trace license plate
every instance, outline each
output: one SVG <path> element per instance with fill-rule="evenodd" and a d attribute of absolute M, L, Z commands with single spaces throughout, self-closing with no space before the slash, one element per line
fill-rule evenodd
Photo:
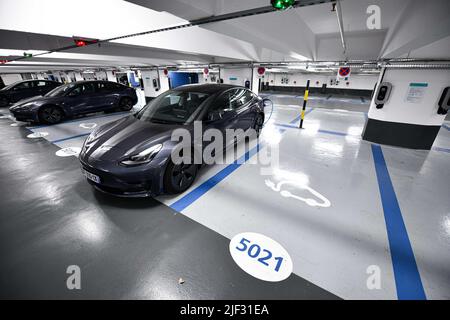
<path fill-rule="evenodd" d="M 83 169 L 82 168 L 82 172 L 85 177 L 90 180 L 96 183 L 100 183 L 100 177 L 87 171 Z"/>

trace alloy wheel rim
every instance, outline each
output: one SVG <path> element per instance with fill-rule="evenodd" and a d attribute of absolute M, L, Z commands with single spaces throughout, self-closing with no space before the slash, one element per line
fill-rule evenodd
<path fill-rule="evenodd" d="M 132 107 L 132 103 L 130 99 L 123 99 L 121 104 L 121 108 L 125 110 L 131 109 Z"/>
<path fill-rule="evenodd" d="M 179 164 L 174 167 L 172 175 L 172 182 L 174 186 L 180 190 L 182 190 L 191 184 L 194 178 L 195 174 L 195 164 Z"/>
<path fill-rule="evenodd" d="M 56 109 L 45 109 L 43 113 L 44 119 L 49 122 L 57 122 L 60 120 L 61 116 L 60 112 Z"/>

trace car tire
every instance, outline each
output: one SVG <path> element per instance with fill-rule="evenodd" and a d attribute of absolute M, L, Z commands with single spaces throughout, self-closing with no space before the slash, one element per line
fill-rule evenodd
<path fill-rule="evenodd" d="M 0 96 L 0 107 L 7 107 L 9 105 L 9 101 L 7 97 L 3 96 Z"/>
<path fill-rule="evenodd" d="M 192 185 L 195 180 L 198 170 L 198 165 L 193 163 L 189 164 L 175 164 L 171 161 L 168 162 L 164 176 L 164 189 L 167 193 L 172 194 L 176 194 L 181 193 L 185 191 Z"/>
<path fill-rule="evenodd" d="M 258 114 L 255 118 L 253 126 L 253 128 L 256 132 L 257 136 L 259 137 L 260 134 L 264 124 L 264 117 L 260 114 Z"/>
<path fill-rule="evenodd" d="M 47 124 L 56 124 L 62 121 L 64 117 L 64 114 L 61 108 L 56 106 L 43 106 L 39 111 L 39 118 L 40 122 Z"/>
<path fill-rule="evenodd" d="M 133 102 L 131 98 L 127 97 L 124 97 L 120 99 L 119 103 L 119 107 L 120 111 L 130 111 L 133 107 Z"/>

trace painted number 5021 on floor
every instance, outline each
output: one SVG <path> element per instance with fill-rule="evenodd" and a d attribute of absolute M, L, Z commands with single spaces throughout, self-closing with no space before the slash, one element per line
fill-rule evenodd
<path fill-rule="evenodd" d="M 248 232 L 239 234 L 231 239 L 229 248 L 231 255 L 238 266 L 249 274 L 261 280 L 274 282 L 286 279 L 292 272 L 292 261 L 287 251 L 277 242 L 272 239 L 261 234 Z"/>

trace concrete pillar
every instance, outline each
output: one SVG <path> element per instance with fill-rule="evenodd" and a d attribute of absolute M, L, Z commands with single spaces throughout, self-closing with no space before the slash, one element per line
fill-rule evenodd
<path fill-rule="evenodd" d="M 445 88 L 450 86 L 450 70 L 442 69 L 403 69 L 385 68 L 381 73 L 377 83 L 377 87 L 373 95 L 362 139 L 377 143 L 414 149 L 431 149 L 432 145 L 445 118 L 445 115 L 438 114 L 438 102 Z M 383 103 L 377 100 L 379 89 L 386 83 L 390 83 L 392 87 L 388 99 Z"/>
<path fill-rule="evenodd" d="M 8 85 L 22 80 L 22 78 L 20 74 L 2 74 L 1 76 L 4 84 L 5 84 L 6 87 Z"/>
<path fill-rule="evenodd" d="M 169 90 L 169 81 L 168 76 L 164 75 L 163 70 L 158 70 L 145 70 L 141 71 L 141 75 L 143 80 L 144 90 L 146 101 L 148 101 L 156 97 L 160 94 L 168 90 Z M 159 87 L 155 87 L 153 83 L 154 79 L 158 81 L 159 79 Z"/>
<path fill-rule="evenodd" d="M 113 71 L 109 70 L 110 71 L 106 71 L 107 80 L 113 82 L 117 82 L 117 79 L 114 74 Z"/>
<path fill-rule="evenodd" d="M 80 72 L 74 72 L 76 81 L 82 81 L 83 79 L 83 78 Z"/>
<path fill-rule="evenodd" d="M 259 94 L 259 84 L 261 76 L 259 76 L 257 70 L 259 68 L 253 68 L 252 76 L 251 89 L 255 94 Z"/>

